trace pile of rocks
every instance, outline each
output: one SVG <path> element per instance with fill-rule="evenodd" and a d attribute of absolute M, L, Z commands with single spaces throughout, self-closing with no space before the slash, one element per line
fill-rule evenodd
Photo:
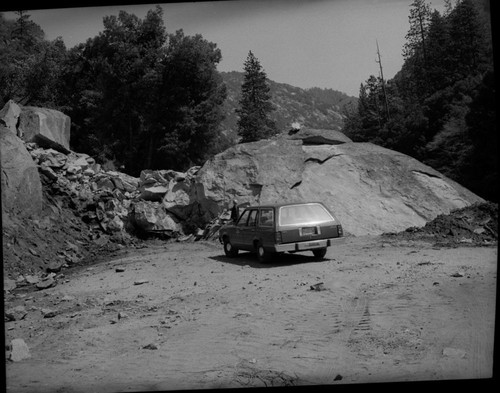
<path fill-rule="evenodd" d="M 416 239 L 431 239 L 435 241 L 440 245 L 452 246 L 463 245 L 483 246 L 496 244 L 498 240 L 498 205 L 491 202 L 484 202 L 471 205 L 464 208 L 454 210 L 448 214 L 439 215 L 435 219 L 430 221 L 423 227 L 411 227 L 399 233 L 389 233 L 383 236 L 413 240 Z"/>
<path fill-rule="evenodd" d="M 82 219 L 94 229 L 110 234 L 124 231 L 128 232 L 136 230 L 143 233 L 161 233 L 171 237 L 184 236 L 183 223 L 192 217 L 196 199 L 194 180 L 199 167 L 193 167 L 185 173 L 171 170 L 143 170 L 138 178 L 116 171 L 106 171 L 87 154 L 71 152 L 66 154 L 51 148 L 47 149 L 41 147 L 32 141 L 25 145 L 49 186 L 69 195 L 76 200 L 81 212 Z"/>

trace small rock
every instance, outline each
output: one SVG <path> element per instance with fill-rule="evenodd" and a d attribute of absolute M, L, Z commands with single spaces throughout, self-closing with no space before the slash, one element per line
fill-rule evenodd
<path fill-rule="evenodd" d="M 75 300 L 75 297 L 73 296 L 68 295 L 64 296 L 61 300 L 62 301 L 71 301 Z"/>
<path fill-rule="evenodd" d="M 46 289 L 52 287 L 56 285 L 56 282 L 53 277 L 49 276 L 48 276 L 36 284 L 36 287 L 41 290 L 44 289 Z"/>
<path fill-rule="evenodd" d="M 36 276 L 30 275 L 26 275 L 25 278 L 27 283 L 30 284 L 35 284 L 39 282 L 40 280 L 40 278 Z"/>
<path fill-rule="evenodd" d="M 324 287 L 324 283 L 321 282 L 310 286 L 310 290 L 315 291 L 322 291 L 327 289 Z"/>
<path fill-rule="evenodd" d="M 457 272 L 453 274 L 452 273 L 451 277 L 455 277 L 459 278 L 460 277 L 464 277 L 465 274 L 462 272 Z"/>
<path fill-rule="evenodd" d="M 334 381 L 338 381 L 343 379 L 342 375 L 339 374 L 338 373 L 334 379 Z"/>
<path fill-rule="evenodd" d="M 43 317 L 46 318 L 52 318 L 56 316 L 57 315 L 57 311 L 49 309 L 42 309 L 41 312 Z"/>
<path fill-rule="evenodd" d="M 141 285 L 149 282 L 149 280 L 143 279 L 139 279 L 141 280 L 136 280 L 134 283 L 134 285 Z"/>
<path fill-rule="evenodd" d="M 27 311 L 24 306 L 16 306 L 16 307 L 9 309 L 5 311 L 5 317 L 7 321 L 18 321 L 22 319 L 27 315 Z"/>
<path fill-rule="evenodd" d="M 91 176 L 95 175 L 95 171 L 93 169 L 89 168 L 88 168 L 82 173 L 86 176 L 92 177 Z"/>
<path fill-rule="evenodd" d="M 129 317 L 128 314 L 127 314 L 124 312 L 119 312 L 118 315 L 118 320 L 127 318 Z"/>
<path fill-rule="evenodd" d="M 158 346 L 156 344 L 152 343 L 149 344 L 143 347 L 143 349 L 156 350 L 158 349 Z"/>
<path fill-rule="evenodd" d="M 51 262 L 50 262 L 46 270 L 48 271 L 46 272 L 58 272 L 61 270 L 63 263 L 64 262 L 60 261 L 55 260 Z"/>
<path fill-rule="evenodd" d="M 27 345 L 23 339 L 17 338 L 18 339 L 13 339 L 11 342 L 10 347 L 11 353 L 10 351 L 9 359 L 14 362 L 18 362 L 27 359 L 31 357 L 28 346 Z"/>
<path fill-rule="evenodd" d="M 124 272 L 125 270 L 126 269 L 122 266 L 118 266 L 116 267 L 115 268 L 115 272 Z"/>

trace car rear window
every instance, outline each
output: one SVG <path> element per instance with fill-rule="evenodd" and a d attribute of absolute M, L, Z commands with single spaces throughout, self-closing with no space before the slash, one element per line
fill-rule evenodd
<path fill-rule="evenodd" d="M 321 204 L 304 204 L 302 205 L 298 205 L 284 206 L 280 208 L 279 224 L 284 226 L 289 225 L 313 225 L 335 220 L 330 214 Z"/>

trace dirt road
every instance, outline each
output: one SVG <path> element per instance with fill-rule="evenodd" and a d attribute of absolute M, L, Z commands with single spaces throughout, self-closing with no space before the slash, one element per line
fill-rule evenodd
<path fill-rule="evenodd" d="M 429 243 L 371 237 L 347 238 L 346 244 L 329 249 L 325 261 L 314 261 L 311 254 L 285 255 L 267 265 L 258 264 L 254 255 L 245 253 L 234 259 L 225 258 L 220 244 L 209 242 L 183 243 L 161 243 L 103 263 L 67 270 L 56 287 L 38 291 L 17 290 L 6 296 L 6 308 L 23 305 L 28 313 L 22 320 L 6 322 L 6 341 L 22 337 L 30 349 L 31 358 L 18 362 L 7 362 L 7 387 L 9 392 L 99 392 L 354 383 L 427 380 L 488 378 L 492 376 L 497 260 L 497 247 L 436 248 Z"/>

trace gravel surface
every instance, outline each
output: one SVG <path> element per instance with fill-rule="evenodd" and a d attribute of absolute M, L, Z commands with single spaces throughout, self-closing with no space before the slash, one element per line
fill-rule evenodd
<path fill-rule="evenodd" d="M 324 261 L 315 261 L 310 253 L 282 255 L 265 265 L 259 264 L 254 254 L 244 253 L 233 259 L 225 257 L 221 245 L 215 242 L 149 242 L 147 247 L 131 250 L 92 264 L 73 267 L 55 276 L 56 286 L 38 290 L 33 286 L 22 286 L 5 293 L 5 310 L 16 309 L 16 315 L 26 315 L 5 321 L 6 344 L 21 338 L 29 348 L 29 357 L 19 361 L 8 361 L 6 367 L 8 392 L 103 392 L 252 387 L 488 378 L 492 376 L 497 262 L 497 245 L 470 246 L 466 244 L 439 246 L 433 242 L 390 236 L 348 237 L 345 244 L 330 248 Z"/>

